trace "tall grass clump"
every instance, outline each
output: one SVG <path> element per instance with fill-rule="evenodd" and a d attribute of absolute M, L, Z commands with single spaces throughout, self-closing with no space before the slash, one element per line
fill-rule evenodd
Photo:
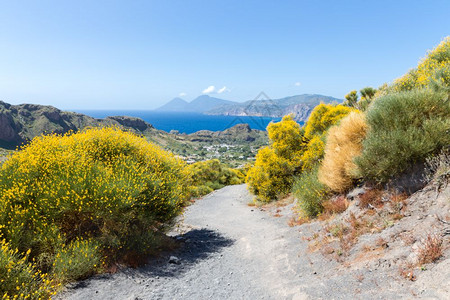
<path fill-rule="evenodd" d="M 343 192 L 352 186 L 356 176 L 355 174 L 357 169 L 354 158 L 360 155 L 362 150 L 362 142 L 366 135 L 368 127 L 366 123 L 364 114 L 357 112 L 352 112 L 340 121 L 339 125 L 333 127 L 328 131 L 326 140 L 325 155 L 319 170 L 319 180 L 333 191 L 338 192 Z"/>
<path fill-rule="evenodd" d="M 318 168 L 316 167 L 309 171 L 302 173 L 295 181 L 293 188 L 293 193 L 298 202 L 298 204 L 300 211 L 304 216 L 309 218 L 314 217 L 321 213 L 323 209 L 322 203 L 328 198 L 328 190 L 326 186 L 319 181 L 318 176 Z"/>
<path fill-rule="evenodd" d="M 48 274 L 61 283 L 82 278 L 97 271 L 100 266 L 112 260 L 121 260 L 126 254 L 145 255 L 157 247 L 158 236 L 168 228 L 173 220 L 181 211 L 187 196 L 184 163 L 142 138 L 115 128 L 91 128 L 78 133 L 70 133 L 63 136 L 53 135 L 38 137 L 20 151 L 16 152 L 0 167 L 0 238 L 4 239 L 12 249 L 18 249 L 19 253 L 29 253 L 27 261 L 32 262 L 41 271 Z"/>
<path fill-rule="evenodd" d="M 428 89 L 410 91 L 390 94 L 378 98 L 367 112 L 367 119 L 369 130 L 366 138 L 363 142 L 363 148 L 362 155 L 355 160 L 361 173 L 365 178 L 380 182 L 386 182 L 393 176 L 400 173 L 416 162 L 423 162 L 431 154 L 450 144 L 450 103 L 446 94 L 434 92 Z"/>

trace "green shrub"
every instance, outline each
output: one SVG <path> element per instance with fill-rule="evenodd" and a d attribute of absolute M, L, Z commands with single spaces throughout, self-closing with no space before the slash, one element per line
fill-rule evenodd
<path fill-rule="evenodd" d="M 192 197 L 199 197 L 208 194 L 214 190 L 219 189 L 225 186 L 230 185 L 240 184 L 244 182 L 244 175 L 238 170 L 230 168 L 223 164 L 219 160 L 215 159 L 201 162 L 197 162 L 186 167 L 186 171 L 189 175 L 189 190 Z"/>
<path fill-rule="evenodd" d="M 86 276 L 95 271 L 102 255 L 108 255 L 108 259 L 120 260 L 127 253 L 131 252 L 143 255 L 153 250 L 155 237 L 165 230 L 181 211 L 187 198 L 184 163 L 141 137 L 113 128 L 92 128 L 79 133 L 70 133 L 63 136 L 51 135 L 36 138 L 22 150 L 15 153 L 0 167 L 0 236 L 21 253 L 31 250 L 29 260 L 33 259 L 42 271 L 53 275 L 63 282 Z"/>
<path fill-rule="evenodd" d="M 369 130 L 366 138 L 363 142 L 363 148 L 362 155 L 356 159 L 359 170 L 365 178 L 381 182 L 385 182 L 408 168 L 412 164 L 416 162 L 423 162 L 427 156 L 450 144 L 450 103 L 446 95 L 426 89 L 390 94 L 377 98 L 367 113 L 367 119 Z"/>
<path fill-rule="evenodd" d="M 293 192 L 298 202 L 299 209 L 304 216 L 309 217 L 314 217 L 321 213 L 323 209 L 322 203 L 327 199 L 328 191 L 325 185 L 321 183 L 318 179 L 318 169 L 317 167 L 311 170 L 303 172 L 295 181 L 293 188 Z"/>

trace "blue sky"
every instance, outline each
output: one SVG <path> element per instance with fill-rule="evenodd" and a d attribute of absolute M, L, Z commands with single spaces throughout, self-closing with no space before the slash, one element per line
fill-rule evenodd
<path fill-rule="evenodd" d="M 369 86 L 377 87 L 398 77 L 417 64 L 418 60 L 450 33 L 450 1 L 186 1 L 44 1 L 0 1 L 0 99 L 13 104 L 24 103 L 50 104 L 63 109 L 153 109 L 179 95 L 188 101 L 210 90 L 212 96 L 237 101 L 252 99 L 262 91 L 274 98 L 306 93 L 316 93 L 342 98 L 348 91 Z"/>

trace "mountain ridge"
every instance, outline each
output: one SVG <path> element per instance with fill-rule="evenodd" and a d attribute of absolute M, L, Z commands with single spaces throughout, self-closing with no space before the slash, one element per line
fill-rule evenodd
<path fill-rule="evenodd" d="M 337 98 L 316 94 L 303 94 L 301 95 L 295 95 L 277 99 L 273 99 L 252 100 L 231 105 L 223 106 L 207 111 L 206 114 L 215 115 L 249 116 L 282 117 L 289 114 L 293 114 L 296 121 L 302 122 L 306 122 L 312 110 L 321 103 L 340 103 L 343 101 Z"/>
<path fill-rule="evenodd" d="M 278 118 L 288 114 L 294 114 L 294 120 L 305 123 L 314 107 L 321 103 L 340 103 L 344 100 L 328 96 L 317 94 L 302 94 L 275 99 L 250 100 L 242 102 L 231 101 L 217 98 L 206 95 L 202 95 L 189 102 L 177 97 L 155 110 L 156 111 L 181 112 L 193 112 L 211 115 L 249 116 L 255 116 L 274 117 Z"/>
<path fill-rule="evenodd" d="M 212 97 L 208 95 L 201 95 L 189 102 L 181 98 L 177 97 L 169 101 L 169 102 L 158 108 L 154 111 L 177 112 L 194 112 L 203 113 L 207 111 L 218 107 L 223 105 L 227 105 L 236 104 L 237 102 Z"/>

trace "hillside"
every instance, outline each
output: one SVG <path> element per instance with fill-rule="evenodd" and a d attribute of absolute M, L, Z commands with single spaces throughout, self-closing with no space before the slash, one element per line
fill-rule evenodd
<path fill-rule="evenodd" d="M 130 117 L 110 117 L 103 119 L 97 119 L 78 113 L 63 111 L 51 106 L 29 104 L 13 105 L 0 101 L 0 147 L 8 149 L 13 149 L 20 145 L 29 141 L 35 137 L 44 133 L 65 133 L 69 131 L 75 131 L 90 126 L 99 126 L 114 125 L 121 126 L 136 133 L 144 134 L 154 130 L 153 126 L 138 118 Z"/>
<path fill-rule="evenodd" d="M 170 133 L 156 129 L 150 124 L 139 118 L 124 116 L 111 116 L 104 119 L 96 119 L 83 114 L 59 110 L 55 107 L 30 104 L 12 105 L 0 101 L 0 162 L 7 152 L 1 148 L 12 150 L 23 144 L 44 133 L 55 133 L 59 134 L 95 126 L 119 126 L 127 130 L 144 136 L 149 140 L 191 162 L 214 158 L 220 158 L 235 166 L 243 164 L 249 159 L 253 159 L 258 148 L 263 145 L 267 144 L 267 132 L 252 129 L 246 124 L 239 124 L 226 130 L 216 132 L 205 130 L 190 134 Z M 225 154 L 224 148 L 228 150 Z"/>
<path fill-rule="evenodd" d="M 156 109 L 156 111 L 177 112 L 190 112 L 203 113 L 210 110 L 226 105 L 236 104 L 236 102 L 221 99 L 208 96 L 209 95 L 203 95 L 196 98 L 190 102 L 188 102 L 180 98 L 175 98 L 166 104 Z"/>

